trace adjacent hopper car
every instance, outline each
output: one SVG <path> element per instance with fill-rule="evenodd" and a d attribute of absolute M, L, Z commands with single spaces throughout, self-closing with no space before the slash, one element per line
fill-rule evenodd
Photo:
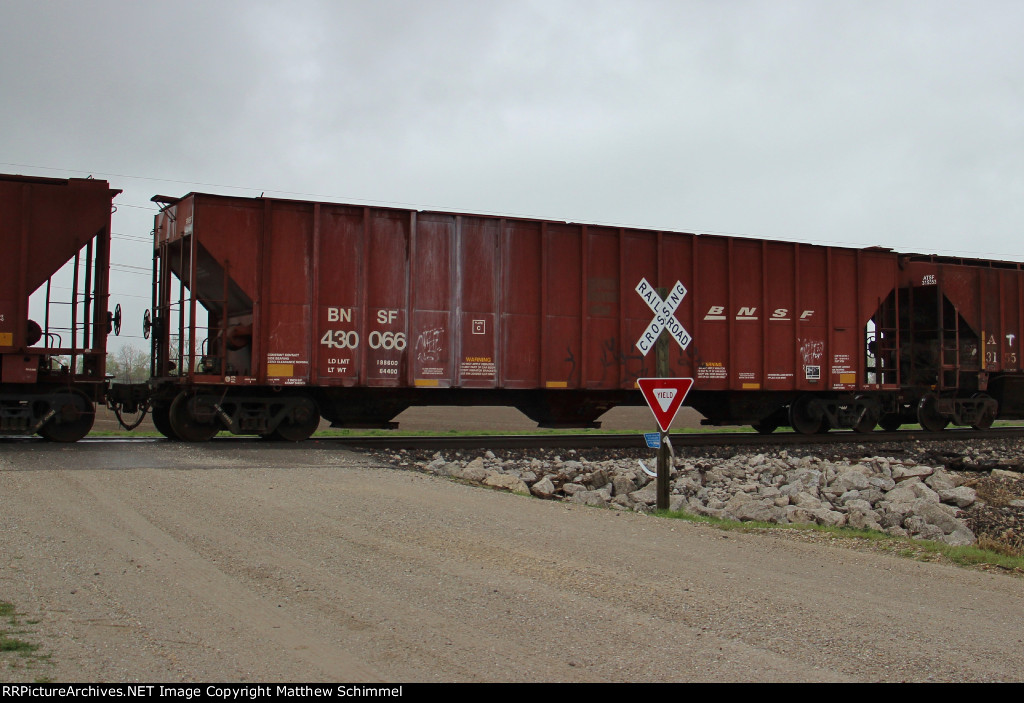
<path fill-rule="evenodd" d="M 108 312 L 107 275 L 111 189 L 105 183 L 4 177 L 0 238 L 8 255 L 0 288 L 1 431 L 69 440 L 88 432 L 92 403 L 103 400 L 122 413 L 149 410 L 158 429 L 169 438 L 200 442 L 222 431 L 288 440 L 306 439 L 324 417 L 335 426 L 387 426 L 409 405 L 512 405 L 543 426 L 593 426 L 609 407 L 643 403 L 635 379 L 656 374 L 652 328 L 669 329 L 668 373 L 697 379 L 687 401 L 712 424 L 751 424 L 764 433 L 785 425 L 807 435 L 844 427 L 863 432 L 915 422 L 934 432 L 951 423 L 986 428 L 997 418 L 1024 418 L 1024 376 L 1021 371 L 1024 283 L 1020 264 L 802 244 L 493 216 L 193 193 L 180 198 L 157 196 L 151 306 L 143 326 L 152 343 L 152 375 L 146 384 L 108 386 L 102 379 L 106 334 L 120 319 Z M 34 340 L 25 302 L 56 269 L 85 256 L 89 291 L 68 346 L 51 346 L 48 332 Z M 32 189 L 66 193 L 58 216 L 42 217 Z M 86 183 L 91 199 L 69 197 Z M 71 356 L 70 366 L 55 369 L 54 358 Z"/>
<path fill-rule="evenodd" d="M 37 434 L 55 441 L 77 441 L 92 429 L 96 403 L 104 402 L 108 384 L 105 374 L 107 335 L 114 325 L 113 315 L 108 313 L 111 201 L 119 191 L 110 189 L 106 182 L 89 179 L 55 179 L 0 175 L 0 434 Z M 71 268 L 71 286 L 54 287 L 50 279 L 65 267 Z M 29 319 L 29 298 L 35 293 L 42 297 L 39 319 Z"/>

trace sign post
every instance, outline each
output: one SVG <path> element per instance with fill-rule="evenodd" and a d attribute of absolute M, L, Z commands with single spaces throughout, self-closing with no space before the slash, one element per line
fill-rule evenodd
<path fill-rule="evenodd" d="M 656 350 L 656 372 L 658 379 L 639 379 L 638 383 L 661 428 L 660 444 L 657 457 L 656 507 L 661 511 L 669 508 L 670 448 L 667 430 L 694 380 L 668 378 L 670 372 L 669 355 L 669 338 L 674 339 L 684 351 L 691 341 L 690 335 L 675 316 L 675 312 L 687 291 L 679 280 L 671 290 L 664 288 L 655 289 L 642 277 L 635 290 L 656 315 L 635 345 L 645 357 L 653 346 Z M 650 395 L 643 382 L 668 382 L 682 382 L 672 385 L 653 385 L 649 383 Z M 669 407 L 673 408 L 669 417 L 663 422 Z"/>
<path fill-rule="evenodd" d="M 660 510 L 667 509 L 669 501 L 670 445 L 668 438 L 669 427 L 682 405 L 694 381 L 692 378 L 643 378 L 636 381 L 654 415 L 661 431 L 657 459 L 656 507 Z"/>

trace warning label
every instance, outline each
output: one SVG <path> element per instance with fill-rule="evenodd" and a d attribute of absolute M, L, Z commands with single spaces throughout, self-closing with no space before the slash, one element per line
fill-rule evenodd
<path fill-rule="evenodd" d="M 274 383 L 282 383 L 286 385 L 304 385 L 307 372 L 308 361 L 299 359 L 299 353 L 268 353 L 266 371 L 268 379 L 274 379 Z"/>
<path fill-rule="evenodd" d="M 698 367 L 697 372 L 697 378 L 703 380 L 722 380 L 727 379 L 727 370 L 723 363 L 719 362 L 707 362 Z"/>
<path fill-rule="evenodd" d="M 489 377 L 495 376 L 496 372 L 496 367 L 491 357 L 474 357 L 465 357 L 459 368 L 460 375 L 464 377 L 468 376 Z"/>

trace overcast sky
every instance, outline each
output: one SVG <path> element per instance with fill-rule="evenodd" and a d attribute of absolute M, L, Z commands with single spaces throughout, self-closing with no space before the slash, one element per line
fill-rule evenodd
<path fill-rule="evenodd" d="M 657 1 L 309 2 L 117 2 L 0 0 L 0 172 L 65 177 L 93 174 L 123 189 L 113 230 L 123 236 L 147 236 L 152 226 L 150 195 L 202 191 L 253 196 L 261 194 L 526 216 L 938 253 L 1024 260 L 1024 2 Z M 113 260 L 120 265 L 148 265 L 146 243 L 118 239 Z M 113 298 L 145 284 L 146 276 L 117 275 Z"/>

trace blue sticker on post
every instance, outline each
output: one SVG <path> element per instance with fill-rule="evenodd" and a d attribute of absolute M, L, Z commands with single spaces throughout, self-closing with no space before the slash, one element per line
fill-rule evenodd
<path fill-rule="evenodd" d="M 659 432 L 654 432 L 652 433 L 643 433 L 648 447 L 656 449 L 661 447 L 661 436 Z"/>

